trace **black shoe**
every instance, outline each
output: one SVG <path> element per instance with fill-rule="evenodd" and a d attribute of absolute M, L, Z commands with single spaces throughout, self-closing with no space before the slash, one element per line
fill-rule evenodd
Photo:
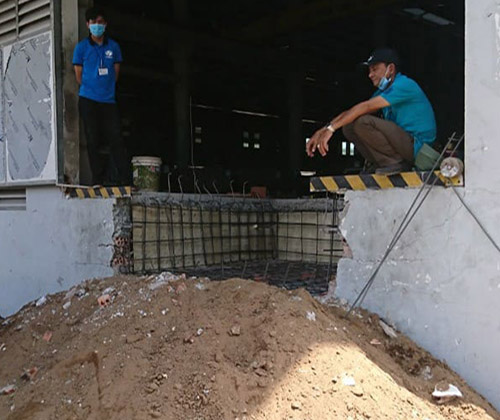
<path fill-rule="evenodd" d="M 377 168 L 375 172 L 376 174 L 380 175 L 384 175 L 388 176 L 396 174 L 403 172 L 411 171 L 412 167 L 412 165 L 406 162 L 401 162 L 396 164 L 395 164 L 384 167 Z"/>

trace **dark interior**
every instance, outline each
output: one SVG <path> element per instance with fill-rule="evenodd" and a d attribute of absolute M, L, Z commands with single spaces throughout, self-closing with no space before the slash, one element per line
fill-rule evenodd
<path fill-rule="evenodd" d="M 122 117 L 124 137 L 130 156 L 149 155 L 162 157 L 162 189 L 190 191 L 203 190 L 224 192 L 249 190 L 250 186 L 266 186 L 272 196 L 301 196 L 307 192 L 308 179 L 300 175 L 301 170 L 315 171 L 319 174 L 357 173 L 364 162 L 362 158 L 337 132 L 326 158 L 308 158 L 304 152 L 306 139 L 334 115 L 371 96 L 374 89 L 360 64 L 377 46 L 389 46 L 398 50 L 402 60 L 402 72 L 415 79 L 425 91 L 434 107 L 438 124 L 438 150 L 453 132 L 462 133 L 464 122 L 464 2 L 453 0 L 434 1 L 354 0 L 211 0 L 152 0 L 140 2 L 133 0 L 96 0 L 95 5 L 104 8 L 108 15 L 108 33 L 120 43 L 124 58 L 117 96 Z"/>

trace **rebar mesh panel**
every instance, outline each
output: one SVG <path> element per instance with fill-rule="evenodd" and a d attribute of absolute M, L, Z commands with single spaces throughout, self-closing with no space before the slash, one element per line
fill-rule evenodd
<path fill-rule="evenodd" d="M 194 274 L 204 275 L 215 279 L 245 276 L 287 288 L 304 286 L 313 293 L 322 293 L 328 286 L 328 279 L 335 271 L 337 262 L 343 251 L 338 225 L 339 198 L 334 196 L 324 210 L 306 210 L 294 208 L 274 208 L 271 203 L 262 201 L 257 205 L 246 206 L 244 201 L 235 200 L 231 202 L 215 201 L 210 204 L 190 201 L 173 203 L 165 202 L 132 204 L 133 233 L 133 254 L 131 271 L 138 273 L 149 273 L 182 270 Z"/>

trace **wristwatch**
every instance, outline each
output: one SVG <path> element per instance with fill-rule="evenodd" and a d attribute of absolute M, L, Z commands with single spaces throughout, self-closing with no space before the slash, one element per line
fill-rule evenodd
<path fill-rule="evenodd" d="M 335 130 L 333 126 L 331 125 L 333 124 L 327 124 L 329 125 L 325 126 L 325 128 L 333 133 L 335 132 Z"/>

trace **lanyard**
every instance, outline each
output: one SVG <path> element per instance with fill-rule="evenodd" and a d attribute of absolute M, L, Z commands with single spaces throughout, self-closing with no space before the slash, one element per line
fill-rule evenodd
<path fill-rule="evenodd" d="M 103 45 L 100 46 L 98 45 L 93 47 L 97 55 L 100 62 L 99 68 L 104 68 L 104 60 L 103 56 L 104 54 L 100 52 L 101 47 L 103 47 Z"/>

